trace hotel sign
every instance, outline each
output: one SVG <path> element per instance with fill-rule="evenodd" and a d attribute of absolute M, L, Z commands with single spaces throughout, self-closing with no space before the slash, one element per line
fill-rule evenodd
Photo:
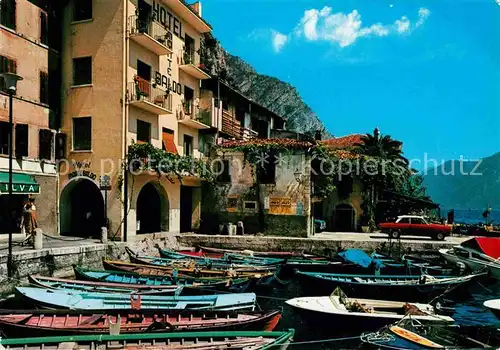
<path fill-rule="evenodd" d="M 87 177 L 95 181 L 97 177 L 95 173 L 94 173 L 89 170 L 91 166 L 91 162 L 87 160 L 82 161 L 82 162 L 73 160 L 72 162 L 72 166 L 74 169 L 74 171 L 68 174 L 68 179 L 71 179 L 78 176 L 81 177 Z"/>
<path fill-rule="evenodd" d="M 166 28 L 170 30 L 173 34 L 182 39 L 183 39 L 182 30 L 182 22 L 168 10 L 165 6 L 161 5 L 155 1 L 153 1 L 153 10 L 156 21 L 162 24 Z"/>

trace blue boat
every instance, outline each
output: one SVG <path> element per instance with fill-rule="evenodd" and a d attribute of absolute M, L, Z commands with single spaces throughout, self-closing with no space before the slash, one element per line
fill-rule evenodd
<path fill-rule="evenodd" d="M 486 273 L 476 274 L 458 277 L 440 276 L 431 276 L 427 275 L 417 276 L 398 275 L 390 276 L 333 274 L 297 271 L 299 282 L 303 290 L 310 295 L 330 295 L 339 286 L 345 293 L 354 297 L 369 298 L 377 299 L 382 295 L 391 296 L 391 300 L 400 301 L 411 301 L 415 302 L 422 301 L 426 302 L 439 295 L 487 275 Z"/>
<path fill-rule="evenodd" d="M 150 310 L 181 309 L 236 311 L 241 310 L 254 311 L 255 307 L 256 297 L 255 293 L 242 293 L 215 295 L 189 296 L 161 296 L 113 293 L 84 292 L 61 290 L 50 290 L 38 288 L 24 287 L 16 287 L 16 293 L 36 306 L 54 309 L 87 310 L 127 310 L 131 309 Z"/>
<path fill-rule="evenodd" d="M 141 275 L 136 273 L 119 271 L 89 269 L 78 266 L 74 266 L 75 278 L 83 280 L 110 283 L 117 283 L 126 285 L 130 287 L 134 288 L 138 285 L 144 285 L 153 287 L 178 285 L 193 288 L 197 288 L 206 291 L 220 291 L 245 292 L 254 285 L 255 281 L 245 278 L 200 278 L 184 276 L 180 277 L 149 275 Z"/>

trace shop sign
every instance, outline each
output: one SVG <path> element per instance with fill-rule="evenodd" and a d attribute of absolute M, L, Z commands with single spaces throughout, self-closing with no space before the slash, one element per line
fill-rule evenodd
<path fill-rule="evenodd" d="M 279 215 L 292 214 L 292 207 L 291 198 L 289 197 L 271 197 L 269 200 L 269 214 L 277 214 Z"/>
<path fill-rule="evenodd" d="M 12 191 L 13 193 L 22 194 L 39 194 L 40 192 L 40 188 L 39 184 L 17 184 L 13 183 L 12 187 Z M 9 184 L 7 183 L 3 183 L 1 184 L 0 185 L 0 193 L 8 193 L 9 191 Z"/>
<path fill-rule="evenodd" d="M 72 161 L 71 163 L 74 170 L 68 174 L 68 178 L 71 179 L 78 176 L 81 177 L 87 177 L 95 181 L 97 177 L 96 174 L 90 171 L 91 162 L 86 160 L 81 162 L 79 161 Z"/>

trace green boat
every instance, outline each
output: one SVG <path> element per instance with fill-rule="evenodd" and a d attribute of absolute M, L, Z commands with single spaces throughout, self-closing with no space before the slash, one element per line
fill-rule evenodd
<path fill-rule="evenodd" d="M 0 346 L 8 350 L 48 350 L 66 348 L 83 350 L 106 349 L 153 349 L 157 350 L 190 349 L 202 350 L 217 349 L 234 349 L 285 350 L 290 343 L 295 331 L 291 329 L 286 332 L 243 331 L 176 333 L 144 333 L 113 335 L 58 336 L 54 337 L 44 337 L 38 338 L 34 337 L 6 339 L 0 339 Z"/>

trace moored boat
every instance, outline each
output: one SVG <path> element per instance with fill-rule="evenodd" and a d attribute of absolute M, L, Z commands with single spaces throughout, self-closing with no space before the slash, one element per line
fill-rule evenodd
<path fill-rule="evenodd" d="M 301 253 L 303 252 L 275 251 L 267 252 L 259 251 L 255 251 L 245 250 L 247 251 L 237 250 L 225 249 L 206 247 L 202 246 L 198 246 L 195 250 L 181 250 L 177 252 L 190 255 L 213 257 L 223 257 L 226 253 L 246 255 L 257 257 L 263 257 L 280 258 L 282 259 L 294 257 L 296 258 L 313 259 L 324 259 L 324 257 L 315 254 Z"/>
<path fill-rule="evenodd" d="M 454 321 L 451 317 L 437 314 L 435 309 L 432 305 L 426 304 L 369 299 L 349 298 L 338 288 L 330 296 L 308 297 L 301 297 L 288 300 L 286 303 L 292 307 L 309 323 L 314 324 L 316 329 L 324 329 L 329 331 L 332 324 L 336 324 L 336 328 L 348 329 L 371 330 L 377 330 L 384 326 L 398 321 L 402 319 L 407 315 L 422 322 L 432 322 L 446 324 Z"/>
<path fill-rule="evenodd" d="M 500 299 L 492 299 L 491 300 L 487 300 L 482 304 L 487 308 L 500 320 Z"/>
<path fill-rule="evenodd" d="M 475 272 L 483 270 L 488 270 L 491 277 L 498 279 L 500 279 L 500 238 L 482 237 L 475 237 L 449 249 L 439 249 L 439 253 L 452 265 L 457 265 L 457 263 L 463 263 L 470 271 Z"/>
<path fill-rule="evenodd" d="M 253 311 L 255 308 L 256 296 L 254 293 L 240 293 L 216 295 L 184 296 L 163 296 L 114 293 L 83 292 L 63 290 L 48 290 L 39 288 L 23 287 L 16 287 L 16 294 L 38 307 L 54 309 L 87 310 L 123 310 L 136 309 L 145 310 L 188 309 L 211 310 L 224 310 L 231 311 L 244 310 Z"/>
<path fill-rule="evenodd" d="M 17 310 L 15 313 L 0 315 L 0 326 L 2 333 L 8 337 L 19 337 L 27 334 L 31 336 L 95 334 L 109 334 L 110 329 L 118 327 L 120 334 L 127 333 L 156 332 L 189 332 L 229 330 L 258 330 L 273 331 L 279 321 L 281 315 L 279 311 L 259 312 L 240 312 L 214 311 L 177 310 L 146 312 L 138 310 L 96 313 L 86 312 L 81 313 L 71 312 Z"/>
<path fill-rule="evenodd" d="M 176 277 L 168 276 L 160 276 L 142 275 L 137 273 L 120 271 L 100 270 L 89 269 L 78 266 L 74 266 L 75 276 L 79 279 L 90 281 L 122 284 L 130 288 L 134 288 L 141 285 L 152 287 L 150 286 L 160 287 L 168 285 L 180 285 L 199 289 L 203 291 L 220 291 L 245 292 L 254 282 L 246 278 L 200 278 L 189 276 Z"/>
<path fill-rule="evenodd" d="M 493 327 L 475 327 L 451 326 L 442 327 L 438 325 L 426 323 L 422 323 L 410 318 L 408 318 L 396 324 L 389 326 L 383 328 L 377 332 L 369 333 L 363 333 L 361 339 L 364 343 L 369 345 L 378 349 L 450 349 L 498 349 L 500 345 L 500 334 L 499 330 Z"/>
<path fill-rule="evenodd" d="M 114 335 L 91 335 L 46 337 L 38 338 L 34 337 L 24 338 L 0 339 L 0 345 L 7 350 L 41 350 L 58 349 L 71 347 L 83 350 L 104 349 L 128 349 L 132 350 L 141 349 L 171 350 L 190 349 L 203 350 L 226 349 L 279 350 L 285 350 L 291 341 L 294 334 L 293 329 L 286 332 L 263 332 L 247 331 L 229 332 L 225 331 L 219 332 L 141 333 Z"/>
<path fill-rule="evenodd" d="M 486 275 L 485 273 L 456 277 L 438 276 L 391 276 L 359 275 L 333 274 L 306 272 L 297 271 L 297 275 L 302 288 L 311 295 L 329 295 L 335 288 L 340 287 L 349 295 L 355 297 L 377 298 L 381 295 L 390 295 L 395 300 L 405 301 L 409 300 L 414 301 L 428 301 L 435 297 Z"/>

